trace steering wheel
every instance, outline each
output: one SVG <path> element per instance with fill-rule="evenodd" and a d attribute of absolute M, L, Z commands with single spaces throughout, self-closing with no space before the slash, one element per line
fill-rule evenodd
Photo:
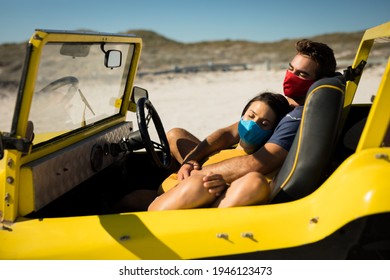
<path fill-rule="evenodd" d="M 39 93 L 44 93 L 54 91 L 61 87 L 68 85 L 70 85 L 70 86 L 67 92 L 61 100 L 62 103 L 65 103 L 71 99 L 77 91 L 78 89 L 79 80 L 76 77 L 72 76 L 65 76 L 50 83 L 40 90 Z"/>
<path fill-rule="evenodd" d="M 171 161 L 171 156 L 169 144 L 162 123 L 158 114 L 156 110 L 153 106 L 149 99 L 143 97 L 138 100 L 137 105 L 137 112 L 136 112 L 139 130 L 146 150 L 151 157 L 155 165 L 162 168 L 167 169 L 170 167 Z M 151 119 L 152 119 L 161 143 L 157 143 L 151 140 L 150 135 L 148 130 L 148 126 Z M 159 149 L 162 153 L 162 158 L 158 156 L 157 152 Z M 148 113 L 145 116 L 145 111 Z"/>

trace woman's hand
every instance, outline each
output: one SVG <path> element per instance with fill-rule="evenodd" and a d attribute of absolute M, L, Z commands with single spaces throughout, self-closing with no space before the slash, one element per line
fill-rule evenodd
<path fill-rule="evenodd" d="M 200 170 L 201 168 L 200 164 L 197 162 L 192 160 L 184 163 L 183 163 L 177 174 L 177 177 L 179 181 L 183 180 L 190 176 L 192 171 L 195 170 Z"/>

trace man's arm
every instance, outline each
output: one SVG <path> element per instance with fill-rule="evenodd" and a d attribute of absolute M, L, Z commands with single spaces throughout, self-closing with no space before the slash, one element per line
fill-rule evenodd
<path fill-rule="evenodd" d="M 227 183 L 230 183 L 248 173 L 248 172 L 255 171 L 259 172 L 263 174 L 267 174 L 274 171 L 282 165 L 288 153 L 285 149 L 278 145 L 273 143 L 267 143 L 254 154 L 244 156 L 236 157 L 203 167 L 200 171 L 196 170 L 192 172 L 200 173 L 204 175 L 211 174 L 220 174 Z"/>

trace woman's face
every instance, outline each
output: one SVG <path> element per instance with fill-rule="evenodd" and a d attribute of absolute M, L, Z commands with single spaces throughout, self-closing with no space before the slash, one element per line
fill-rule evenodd
<path fill-rule="evenodd" d="M 261 128 L 265 130 L 269 130 L 274 129 L 276 125 L 276 121 L 277 117 L 273 110 L 264 102 L 260 101 L 255 101 L 250 104 L 250 105 L 245 113 L 242 118 L 245 120 L 252 120 L 258 124 Z"/>

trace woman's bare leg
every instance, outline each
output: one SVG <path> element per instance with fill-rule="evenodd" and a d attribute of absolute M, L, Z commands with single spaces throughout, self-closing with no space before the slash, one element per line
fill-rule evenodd
<path fill-rule="evenodd" d="M 216 195 L 209 192 L 207 188 L 204 187 L 203 175 L 191 175 L 191 176 L 182 181 L 176 186 L 165 193 L 157 197 L 149 206 L 148 210 L 151 211 L 162 210 L 185 209 L 204 207 L 208 206 L 217 199 Z"/>
<path fill-rule="evenodd" d="M 230 186 L 223 195 L 216 200 L 212 207 L 217 207 L 222 208 L 238 206 L 255 205 L 268 203 L 270 198 L 270 187 L 268 182 L 266 178 L 261 174 L 257 172 L 251 172 L 232 182 Z"/>
<path fill-rule="evenodd" d="M 167 132 L 167 137 L 171 151 L 171 153 L 176 160 L 182 165 L 184 159 L 201 141 L 196 137 L 192 134 L 184 129 L 180 128 L 174 128 Z"/>

